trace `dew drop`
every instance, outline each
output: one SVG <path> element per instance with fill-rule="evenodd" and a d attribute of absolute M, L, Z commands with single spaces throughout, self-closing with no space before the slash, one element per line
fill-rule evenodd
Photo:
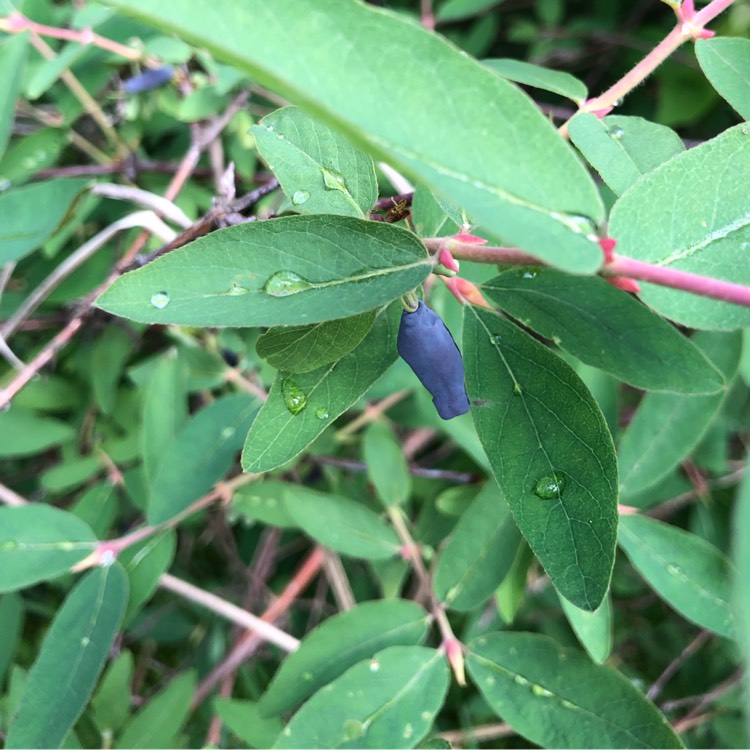
<path fill-rule="evenodd" d="M 344 178 L 340 175 L 325 168 L 321 168 L 325 190 L 336 190 L 344 192 L 347 192 L 347 187 Z"/>
<path fill-rule="evenodd" d="M 241 296 L 249 293 L 250 290 L 235 282 L 232 282 L 231 286 L 227 293 L 228 296 Z"/>
<path fill-rule="evenodd" d="M 165 291 L 161 291 L 152 295 L 150 302 L 152 305 L 158 309 L 162 309 L 166 307 L 170 302 L 170 298 L 169 294 Z"/>
<path fill-rule="evenodd" d="M 87 647 L 90 643 L 90 638 L 89 638 L 85 636 L 81 638 L 81 644 L 83 647 Z"/>
<path fill-rule="evenodd" d="M 283 134 L 278 134 L 276 139 L 283 140 L 285 139 L 285 135 Z"/>
<path fill-rule="evenodd" d="M 329 414 L 328 412 L 325 408 L 321 407 L 317 409 L 316 410 L 315 414 L 318 419 L 322 420 L 329 419 Z"/>
<path fill-rule="evenodd" d="M 667 565 L 667 570 L 669 574 L 681 578 L 685 578 L 684 573 L 682 568 L 675 564 L 671 563 Z"/>
<path fill-rule="evenodd" d="M 609 133 L 612 138 L 616 140 L 620 140 L 624 136 L 624 132 L 623 128 L 617 126 L 610 129 Z"/>
<path fill-rule="evenodd" d="M 105 550 L 102 554 L 100 559 L 100 563 L 102 567 L 108 567 L 114 564 L 116 560 L 116 556 L 113 550 Z"/>
<path fill-rule="evenodd" d="M 527 679 L 522 676 L 518 674 L 516 674 L 513 678 L 514 680 L 517 684 L 526 686 L 530 684 L 530 683 Z"/>
<path fill-rule="evenodd" d="M 371 659 L 369 667 L 371 672 L 375 672 L 379 671 L 380 667 L 380 663 L 375 659 Z"/>
<path fill-rule="evenodd" d="M 551 474 L 541 477 L 534 486 L 533 491 L 538 498 L 542 500 L 548 500 L 561 497 L 564 491 L 566 483 L 566 478 L 564 474 L 560 472 L 552 472 Z"/>
<path fill-rule="evenodd" d="M 228 426 L 223 429 L 220 436 L 222 440 L 228 440 L 233 437 L 236 431 L 234 427 L 230 427 Z"/>
<path fill-rule="evenodd" d="M 312 681 L 314 676 L 313 673 L 309 672 L 305 672 L 303 675 L 303 680 L 308 682 Z"/>
<path fill-rule="evenodd" d="M 298 190 L 293 193 L 291 199 L 292 205 L 302 205 L 307 202 L 310 196 L 309 192 L 305 190 Z"/>
<path fill-rule="evenodd" d="M 532 684 L 532 691 L 536 696 L 543 697 L 549 697 L 553 694 L 550 691 L 538 684 Z"/>
<path fill-rule="evenodd" d="M 534 279 L 538 277 L 540 273 L 540 268 L 529 268 L 527 269 L 522 269 L 518 271 L 518 276 L 523 279 L 527 280 Z"/>
<path fill-rule="evenodd" d="M 344 722 L 343 728 L 343 735 L 345 740 L 354 740 L 363 737 L 365 734 L 365 727 L 363 723 L 356 719 L 349 719 Z"/>
<path fill-rule="evenodd" d="M 488 676 L 485 681 L 486 684 L 490 686 L 494 685 L 495 683 L 496 682 L 494 677 L 490 676 Z"/>
<path fill-rule="evenodd" d="M 413 733 L 413 728 L 411 724 L 407 722 L 404 729 L 403 736 L 405 739 L 409 739 L 412 737 Z"/>
<path fill-rule="evenodd" d="M 578 234 L 583 234 L 589 236 L 593 235 L 594 239 L 596 239 L 596 231 L 597 227 L 595 222 L 590 217 L 583 215 L 569 215 L 565 217 L 565 222 L 571 230 Z"/>
<path fill-rule="evenodd" d="M 263 288 L 265 292 L 271 296 L 278 297 L 283 297 L 298 293 L 313 286 L 308 280 L 289 270 L 282 270 L 273 274 L 267 281 Z"/>
<path fill-rule="evenodd" d="M 272 125 L 267 125 L 266 128 L 268 132 L 273 132 L 274 128 L 274 126 Z"/>
<path fill-rule="evenodd" d="M 293 380 L 286 378 L 282 378 L 281 385 L 282 396 L 286 406 L 290 413 L 297 415 L 305 409 L 308 399 L 307 395 Z"/>

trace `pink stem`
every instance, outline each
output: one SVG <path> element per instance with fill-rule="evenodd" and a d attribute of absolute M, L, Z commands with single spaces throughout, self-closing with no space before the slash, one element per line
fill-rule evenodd
<path fill-rule="evenodd" d="M 603 267 L 603 272 L 608 275 L 619 275 L 693 293 L 702 296 L 732 303 L 746 307 L 750 307 L 750 287 L 675 269 L 654 265 L 641 261 L 615 254 L 612 261 Z"/>

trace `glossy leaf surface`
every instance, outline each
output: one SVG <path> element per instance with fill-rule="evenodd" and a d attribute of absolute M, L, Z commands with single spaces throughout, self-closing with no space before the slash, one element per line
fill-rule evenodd
<path fill-rule="evenodd" d="M 55 578 L 69 570 L 93 551 L 96 543 L 96 537 L 88 525 L 71 513 L 44 504 L 30 504 L 20 507 L 0 507 L 0 592 L 10 591 L 32 585 L 40 581 Z"/>
<path fill-rule="evenodd" d="M 731 604 L 731 580 L 732 572 L 729 561 L 718 549 L 701 538 L 676 527 L 646 517 L 629 515 L 622 518 L 620 523 L 619 542 L 635 567 L 649 584 L 660 596 L 685 617 L 696 624 L 726 637 L 734 637 L 734 621 Z"/>
<path fill-rule="evenodd" d="M 301 452 L 347 409 L 351 407 L 385 372 L 396 359 L 396 339 L 401 306 L 396 304 L 391 309 L 378 316 L 371 330 L 359 346 L 340 360 L 307 373 L 288 376 L 279 374 L 248 434 L 243 451 L 242 464 L 245 471 L 256 472 L 268 471 L 289 461 Z M 287 405 L 292 382 L 295 390 L 304 396 L 304 406 L 293 414 Z"/>
<path fill-rule="evenodd" d="M 496 313 L 466 306 L 464 318 L 464 347 L 467 385 L 476 429 L 498 482 L 519 527 L 560 593 L 580 608 L 596 610 L 607 590 L 614 560 L 617 520 L 617 468 L 612 440 L 598 405 L 573 370 L 551 351 Z"/>
<path fill-rule="evenodd" d="M 412 748 L 427 734 L 444 699 L 448 686 L 448 667 L 444 655 L 439 651 L 417 646 L 393 646 L 377 653 L 372 659 L 360 662 L 317 693 L 303 705 L 285 728 L 274 748 L 327 748 L 349 746 L 364 748 Z"/>
<path fill-rule="evenodd" d="M 594 747 L 623 748 L 643 747 L 658 748 L 679 748 L 683 746 L 664 717 L 625 676 L 607 667 L 596 664 L 579 651 L 561 648 L 551 639 L 543 635 L 507 632 L 490 634 L 470 642 L 467 663 L 469 673 L 493 710 L 517 732 L 532 742 L 543 747 L 570 748 Z"/>
<path fill-rule="evenodd" d="M 699 348 L 673 326 L 629 295 L 599 277 L 572 276 L 552 269 L 530 269 L 503 273 L 482 285 L 483 292 L 503 310 L 587 364 L 611 373 L 620 379 L 642 389 L 690 394 L 715 393 L 725 386 L 724 376 Z"/>
<path fill-rule="evenodd" d="M 337 214 L 367 218 L 377 196 L 377 181 L 372 158 L 355 147 L 343 136 L 297 107 L 287 107 L 275 111 L 264 117 L 260 123 L 252 128 L 258 151 L 278 178 L 287 197 L 299 213 Z"/>
<path fill-rule="evenodd" d="M 418 286 L 429 274 L 432 264 L 422 244 L 409 232 L 397 226 L 352 218 L 319 215 L 290 217 L 246 223 L 216 231 L 123 276 L 98 298 L 97 305 L 108 312 L 142 322 L 205 326 L 254 326 L 299 325 L 349 317 L 379 307 Z"/>
<path fill-rule="evenodd" d="M 415 603 L 402 600 L 364 602 L 347 611 L 331 617 L 304 637 L 298 650 L 287 656 L 258 704 L 260 711 L 267 715 L 280 714 L 291 709 L 360 661 L 371 657 L 384 648 L 397 645 L 406 646 L 419 644 L 426 635 L 429 621 L 425 610 Z"/>
<path fill-rule="evenodd" d="M 750 169 L 750 131 L 746 125 L 738 125 L 710 140 L 671 159 L 640 179 L 615 205 L 610 216 L 609 232 L 618 242 L 617 251 L 623 255 L 667 267 L 743 284 L 750 285 L 750 255 L 744 252 L 750 239 L 750 182 L 744 178 Z M 695 328 L 728 330 L 750 325 L 750 309 L 669 288 L 641 282 L 641 299 L 658 312 L 684 325 Z"/>
<path fill-rule="evenodd" d="M 53 620 L 43 642 L 38 656 L 28 675 L 26 686 L 19 710 L 11 725 L 6 742 L 6 748 L 59 747 L 86 705 L 107 657 L 122 620 L 128 593 L 127 578 L 121 566 L 116 562 L 108 567 L 101 567 L 86 574 L 70 593 Z"/>

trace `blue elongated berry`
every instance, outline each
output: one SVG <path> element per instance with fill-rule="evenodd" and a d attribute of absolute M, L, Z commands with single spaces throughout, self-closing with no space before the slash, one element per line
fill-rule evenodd
<path fill-rule="evenodd" d="M 397 348 L 400 355 L 409 365 L 426 389 L 433 397 L 433 402 L 441 418 L 446 420 L 467 412 L 470 407 L 464 384 L 464 372 L 461 354 L 451 334 L 440 317 L 420 300 L 415 312 L 403 311 L 397 341 Z"/>
<path fill-rule="evenodd" d="M 123 81 L 123 90 L 128 94 L 132 95 L 151 90 L 163 85 L 171 80 L 174 70 L 172 66 L 165 66 L 154 69 L 148 69 L 137 75 Z"/>

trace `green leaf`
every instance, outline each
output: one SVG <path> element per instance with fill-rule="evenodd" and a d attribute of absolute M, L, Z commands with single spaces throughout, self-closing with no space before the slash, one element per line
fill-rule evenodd
<path fill-rule="evenodd" d="M 748 675 L 747 666 L 750 662 L 750 577 L 748 573 L 750 569 L 750 473 L 744 472 L 733 514 L 732 535 L 733 562 L 738 573 L 735 577 L 732 598 L 736 620 L 737 641 L 743 655 L 746 667 L 745 680 L 745 699 L 746 717 L 750 715 L 750 692 L 748 692 Z"/>
<path fill-rule="evenodd" d="M 613 613 L 611 599 L 608 595 L 597 610 L 590 612 L 579 608 L 567 601 L 564 597 L 560 597 L 560 603 L 568 621 L 580 642 L 594 661 L 598 663 L 604 662 L 610 655 L 613 643 Z"/>
<path fill-rule="evenodd" d="M 437 595 L 449 608 L 459 611 L 468 611 L 484 603 L 500 584 L 510 570 L 515 558 L 520 536 L 502 492 L 494 481 L 489 481 L 459 520 L 439 558 L 434 579 L 434 590 Z"/>
<path fill-rule="evenodd" d="M 611 116 L 601 119 L 590 113 L 579 113 L 570 121 L 569 128 L 571 140 L 617 196 L 623 193 L 639 178 L 686 149 L 678 134 L 669 128 L 639 117 Z"/>
<path fill-rule="evenodd" d="M 143 322 L 203 326 L 262 326 L 307 324 L 357 315 L 391 301 L 420 284 L 430 272 L 432 262 L 423 246 L 411 232 L 393 225 L 352 218 L 318 215 L 289 217 L 241 224 L 214 232 L 121 277 L 97 299 L 97 305 L 109 312 Z"/>
<path fill-rule="evenodd" d="M 12 591 L 60 576 L 89 555 L 96 545 L 96 537 L 90 527 L 71 513 L 44 504 L 30 504 L 25 506 L 0 508 L 0 592 Z"/>
<path fill-rule="evenodd" d="M 144 603 L 148 601 L 158 587 L 160 576 L 169 569 L 173 560 L 176 548 L 176 533 L 171 528 L 129 547 L 122 552 L 118 558 L 127 573 L 130 583 L 130 595 L 124 619 L 125 623 L 129 623 L 140 610 Z"/>
<path fill-rule="evenodd" d="M 459 232 L 460 224 L 456 222 L 456 217 L 449 215 L 445 208 L 427 188 L 417 185 L 413 196 L 411 210 L 413 227 L 419 237 L 438 237 L 454 235 Z"/>
<path fill-rule="evenodd" d="M 724 376 L 698 348 L 674 327 L 630 296 L 599 277 L 572 276 L 552 269 L 529 269 L 504 273 L 483 284 L 483 290 L 499 307 L 575 356 L 583 362 L 610 373 L 634 386 L 648 390 L 691 394 L 714 393 L 726 387 Z"/>
<path fill-rule="evenodd" d="M 36 249 L 62 226 L 71 214 L 73 205 L 87 187 L 88 181 L 80 179 L 57 179 L 14 188 L 0 195 L 0 214 L 4 217 L 0 233 L 0 265 L 21 259 Z"/>
<path fill-rule="evenodd" d="M 614 561 L 617 521 L 617 467 L 612 440 L 598 405 L 573 370 L 551 351 L 498 314 L 467 306 L 464 313 L 464 344 L 466 380 L 475 426 L 496 478 L 519 527 L 560 593 L 582 609 L 596 610 L 606 593 Z"/>
<path fill-rule="evenodd" d="M 68 423 L 51 418 L 38 416 L 32 412 L 14 405 L 9 410 L 0 412 L 0 456 L 4 457 L 32 455 L 41 453 L 49 448 L 73 441 L 78 431 Z"/>
<path fill-rule="evenodd" d="M 135 341 L 132 331 L 127 331 L 119 327 L 112 326 L 106 333 L 97 340 L 92 349 L 91 358 L 91 381 L 96 400 L 102 411 L 106 414 L 112 414 L 117 396 L 117 387 L 121 378 L 124 366 L 134 347 Z"/>
<path fill-rule="evenodd" d="M 729 638 L 734 637 L 734 621 L 731 605 L 731 567 L 728 558 L 715 547 L 699 537 L 683 530 L 643 516 L 627 515 L 620 519 L 619 544 L 624 549 L 633 565 L 661 598 L 691 622 Z"/>
<path fill-rule="evenodd" d="M 530 741 L 543 747 L 566 748 L 600 747 L 617 748 L 682 748 L 682 744 L 664 717 L 625 676 L 607 667 L 595 664 L 577 650 L 560 648 L 553 640 L 543 635 L 507 632 L 490 634 L 470 642 L 467 660 L 468 671 L 492 709 L 517 732 Z"/>
<path fill-rule="evenodd" d="M 503 77 L 512 81 L 557 94 L 563 97 L 570 99 L 580 105 L 588 96 L 587 87 L 583 82 L 568 73 L 547 68 L 519 60 L 503 58 L 504 59 L 489 59 L 483 60 L 483 64 Z"/>
<path fill-rule="evenodd" d="M 504 0 L 446 0 L 440 6 L 436 13 L 436 19 L 441 22 L 450 22 L 470 18 L 491 9 L 500 4 Z"/>
<path fill-rule="evenodd" d="M 218 697 L 213 701 L 216 712 L 231 732 L 241 739 L 246 746 L 256 748 L 266 748 L 271 747 L 283 729 L 283 723 L 279 718 L 264 716 L 256 703 Z"/>
<path fill-rule="evenodd" d="M 275 744 L 275 748 L 332 748 L 345 746 L 363 748 L 410 748 L 415 746 L 428 732 L 445 698 L 449 681 L 448 668 L 444 654 L 437 650 L 416 646 L 394 646 L 379 652 L 370 660 L 360 662 L 313 696 L 293 717 Z"/>
<path fill-rule="evenodd" d="M 4 685 L 6 670 L 12 661 L 21 636 L 24 618 L 23 599 L 17 594 L 11 593 L 0 596 L 0 632 L 4 635 L 0 642 L 0 688 Z"/>
<path fill-rule="evenodd" d="M 282 528 L 297 528 L 297 524 L 287 510 L 283 498 L 283 494 L 287 485 L 283 482 L 265 479 L 264 481 L 240 487 L 232 494 L 232 509 L 243 519 L 250 522 L 257 520 L 264 524 L 276 526 Z"/>
<path fill-rule="evenodd" d="M 209 491 L 218 480 L 222 479 L 231 466 L 258 409 L 257 400 L 245 394 L 236 394 L 219 398 L 192 417 L 169 446 L 157 471 L 152 485 L 148 511 L 148 521 L 153 525 L 164 523 L 183 511 L 193 502 Z"/>
<path fill-rule="evenodd" d="M 187 719 L 191 701 L 196 687 L 196 674 L 192 671 L 188 671 L 169 681 L 166 686 L 128 721 L 115 746 L 119 748 L 156 748 L 175 747 L 178 733 Z"/>
<path fill-rule="evenodd" d="M 118 509 L 118 499 L 115 487 L 108 480 L 88 487 L 70 508 L 70 511 L 87 524 L 98 538 L 102 539 L 107 537 L 117 515 Z"/>
<path fill-rule="evenodd" d="M 400 304 L 395 304 L 377 318 L 370 332 L 358 347 L 339 361 L 308 373 L 294 375 L 293 379 L 279 374 L 248 434 L 242 456 L 243 470 L 250 472 L 265 472 L 282 465 L 299 454 L 345 411 L 360 399 L 391 365 L 397 357 L 396 340 L 401 308 Z M 293 412 L 287 407 L 285 395 L 289 395 L 290 381 L 306 400 L 304 407 Z"/>
<path fill-rule="evenodd" d="M 260 336 L 256 344 L 257 353 L 275 368 L 293 373 L 305 373 L 342 358 L 359 345 L 372 327 L 378 311 L 372 310 L 356 316 L 302 326 L 283 326 L 271 328 Z"/>
<path fill-rule="evenodd" d="M 407 19 L 361 3 L 342 3 L 338 0 L 277 0 L 272 6 L 263 0 L 222 4 L 219 23 L 206 24 L 205 19 L 216 15 L 215 0 L 176 0 L 166 8 L 147 0 L 109 0 L 108 4 L 206 49 L 339 129 L 356 142 L 364 142 L 372 152 L 467 211 L 476 222 L 511 244 L 567 270 L 590 273 L 601 265 L 601 248 L 587 236 L 593 233 L 590 222 L 580 222 L 583 215 L 598 225 L 604 216 L 597 188 L 571 149 L 527 95 L 438 36 Z M 407 80 L 402 66 L 392 64 L 408 49 L 410 62 Z"/>
<path fill-rule="evenodd" d="M 377 198 L 378 187 L 372 158 L 355 147 L 344 137 L 297 107 L 285 107 L 265 116 L 260 123 L 252 128 L 258 151 L 277 177 L 287 197 L 299 213 L 336 214 L 367 218 Z"/>
<path fill-rule="evenodd" d="M 319 492 L 297 485 L 288 484 L 285 489 L 282 498 L 287 511 L 301 529 L 318 542 L 348 556 L 365 559 L 388 559 L 397 554 L 400 546 L 397 536 L 386 522 L 374 512 L 363 505 L 346 498 Z"/>
<path fill-rule="evenodd" d="M 48 60 L 44 60 L 36 67 L 26 83 L 25 94 L 28 99 L 33 101 L 41 96 L 58 80 L 63 73 L 71 67 L 90 50 L 90 46 L 71 41 L 63 47 L 58 54 Z"/>
<path fill-rule="evenodd" d="M 128 593 L 127 579 L 121 566 L 116 562 L 112 565 L 95 569 L 83 577 L 73 589 L 54 618 L 46 634 L 38 656 L 29 673 L 20 707 L 9 730 L 6 742 L 6 748 L 38 748 L 59 747 L 83 710 L 95 686 L 121 622 Z"/>
<path fill-rule="evenodd" d="M 116 732 L 124 723 L 130 712 L 130 705 L 131 685 L 134 668 L 133 654 L 124 649 L 108 667 L 92 699 L 91 704 L 94 719 L 98 729 L 103 734 Z"/>
<path fill-rule="evenodd" d="M 620 491 L 623 498 L 636 494 L 657 483 L 691 452 L 702 438 L 727 395 L 727 389 L 712 395 L 686 397 L 672 394 L 649 393 L 643 398 L 633 418 L 622 437 L 619 446 Z M 741 332 L 719 333 L 699 332 L 694 337 L 694 341 L 724 374 L 728 383 L 732 380 L 737 370 L 742 344 Z"/>
<path fill-rule="evenodd" d="M 258 704 L 259 711 L 267 715 L 281 714 L 293 708 L 361 660 L 373 657 L 375 653 L 389 646 L 417 646 L 426 636 L 429 620 L 423 608 L 413 602 L 401 600 L 365 602 L 330 618 L 305 636 L 298 650 L 287 656 Z"/>
<path fill-rule="evenodd" d="M 188 418 L 185 368 L 175 349 L 162 356 L 145 388 L 141 434 L 143 462 L 146 475 L 153 480 L 169 446 Z"/>
<path fill-rule="evenodd" d="M 37 171 L 54 165 L 62 149 L 68 142 L 68 134 L 65 128 L 44 128 L 13 141 L 0 161 L 0 186 L 19 185 L 29 180 Z M 6 262 L 6 256 L 11 250 L 16 258 L 27 254 L 51 234 L 57 227 L 57 222 L 52 223 L 50 219 L 56 219 L 60 209 L 52 203 L 27 204 L 23 213 L 17 216 L 24 216 L 25 220 L 22 224 L 15 215 L 7 213 L 10 206 L 19 207 L 20 198 L 0 204 L 4 216 L 12 216 L 15 220 L 4 226 L 0 236 L 0 262 Z M 37 196 L 54 197 L 55 191 L 41 186 L 57 183 L 79 183 L 79 180 L 65 180 L 52 181 L 38 184 L 39 190 L 26 195 L 28 200 Z M 11 240 L 20 234 L 20 241 L 7 243 L 3 240 L 10 234 L 6 230 L 10 226 L 18 226 L 17 231 L 10 235 Z M 38 226 L 45 230 L 44 237 L 37 242 L 35 233 L 29 228 Z M 54 209 L 48 213 L 44 212 L 42 220 L 38 209 L 40 205 L 50 206 Z M 23 247 L 34 239 L 34 246 L 20 253 L 18 247 Z M 66 193 L 67 189 L 61 187 L 59 192 Z M 64 209 L 60 216 L 66 215 Z"/>
<path fill-rule="evenodd" d="M 28 50 L 28 35 L 24 33 L 6 37 L 0 47 L 0 157 L 4 153 L 15 117 L 16 101 L 19 96 Z M 3 214 L 5 223 L 11 216 L 10 214 Z M 0 266 L 7 261 L 0 260 Z"/>
<path fill-rule="evenodd" d="M 699 64 L 710 82 L 721 96 L 746 120 L 750 120 L 750 40 L 744 38 L 726 37 L 717 37 L 710 39 L 700 39 L 696 41 L 695 49 Z"/>
<path fill-rule="evenodd" d="M 389 426 L 383 422 L 374 422 L 365 432 L 362 445 L 363 458 L 367 466 L 368 478 L 373 484 L 380 500 L 385 506 L 404 504 L 411 494 L 412 482 L 408 464 L 403 454 L 402 448 Z"/>
<path fill-rule="evenodd" d="M 704 143 L 671 159 L 640 179 L 616 202 L 610 217 L 609 232 L 618 242 L 617 253 L 668 268 L 686 271 L 750 286 L 750 256 L 744 250 L 750 240 L 750 182 L 745 178 L 750 170 L 750 130 L 747 125 L 739 125 Z M 750 325 L 750 309 L 665 287 L 641 282 L 641 299 L 658 312 L 686 326 L 702 329 L 733 329 Z"/>

